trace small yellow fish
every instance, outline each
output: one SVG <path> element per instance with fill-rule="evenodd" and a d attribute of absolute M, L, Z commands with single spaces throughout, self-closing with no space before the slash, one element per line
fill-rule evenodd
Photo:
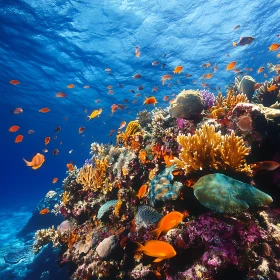
<path fill-rule="evenodd" d="M 95 118 L 97 115 L 99 117 L 102 112 L 102 108 L 101 108 L 97 110 L 95 110 L 88 116 L 89 120 Z"/>

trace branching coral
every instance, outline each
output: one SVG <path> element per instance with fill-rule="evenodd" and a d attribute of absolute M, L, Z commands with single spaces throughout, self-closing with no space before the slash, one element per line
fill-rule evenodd
<path fill-rule="evenodd" d="M 135 135 L 140 129 L 140 125 L 138 121 L 133 121 L 129 122 L 126 128 L 125 132 L 121 133 L 117 135 L 117 143 L 122 143 L 126 145 L 124 146 L 128 146 L 128 140 L 129 140 L 131 136 Z"/>
<path fill-rule="evenodd" d="M 217 97 L 216 100 L 216 105 L 211 108 L 211 112 L 213 112 L 217 110 L 218 109 L 225 108 L 230 112 L 232 111 L 235 106 L 239 103 L 248 103 L 249 101 L 245 94 L 238 94 L 236 95 L 232 89 L 228 89 L 228 92 L 226 97 L 223 97 L 221 92 L 219 92 Z"/>
<path fill-rule="evenodd" d="M 245 161 L 245 156 L 249 154 L 250 149 L 245 147 L 242 138 L 235 136 L 234 131 L 230 135 L 222 136 L 220 132 L 216 133 L 214 126 L 203 125 L 200 129 L 197 130 L 194 135 L 179 135 L 177 138 L 178 143 L 182 146 L 182 149 L 179 158 L 174 158 L 174 163 L 180 168 L 184 169 L 186 173 L 194 172 L 200 170 L 205 170 L 214 171 L 218 170 L 223 171 L 229 171 L 244 172 L 250 175 L 252 171 Z"/>
<path fill-rule="evenodd" d="M 109 159 L 107 155 L 106 157 L 105 157 L 101 159 L 96 159 L 94 168 L 92 165 L 88 164 L 84 165 L 81 169 L 76 179 L 77 183 L 81 184 L 82 185 L 84 190 L 91 190 L 96 191 L 102 187 L 102 184 L 106 174 L 106 172 L 109 166 Z"/>

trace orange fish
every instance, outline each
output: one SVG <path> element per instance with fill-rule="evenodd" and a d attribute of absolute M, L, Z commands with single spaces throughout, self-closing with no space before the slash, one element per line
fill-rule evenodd
<path fill-rule="evenodd" d="M 58 92 L 57 94 L 56 92 L 56 97 L 59 98 L 64 98 L 68 95 L 62 92 Z"/>
<path fill-rule="evenodd" d="M 202 64 L 202 67 L 207 68 L 211 66 L 211 63 L 207 62 L 209 63 Z"/>
<path fill-rule="evenodd" d="M 20 127 L 16 125 L 13 125 L 15 126 L 11 126 L 9 129 L 9 132 L 14 132 L 18 131 L 18 130 Z"/>
<path fill-rule="evenodd" d="M 261 162 L 257 162 L 253 164 L 251 165 L 253 166 L 251 166 L 253 170 L 265 170 L 272 171 L 278 168 L 280 165 L 278 162 L 272 161 L 263 161 Z"/>
<path fill-rule="evenodd" d="M 138 242 L 134 242 L 137 244 L 137 248 L 134 252 L 142 252 L 147 255 L 156 258 L 153 262 L 159 262 L 165 259 L 173 258 L 176 254 L 176 252 L 172 246 L 168 243 L 163 241 L 153 240 L 149 240 L 145 242 L 144 246 Z"/>
<path fill-rule="evenodd" d="M 109 95 L 113 95 L 114 93 L 114 91 L 113 90 L 109 90 L 108 93 Z"/>
<path fill-rule="evenodd" d="M 53 155 L 58 155 L 59 154 L 59 150 L 57 149 L 56 148 L 53 152 Z"/>
<path fill-rule="evenodd" d="M 14 142 L 17 143 L 23 142 L 22 141 L 24 137 L 23 135 L 17 135 Z"/>
<path fill-rule="evenodd" d="M 39 112 L 44 113 L 50 112 L 50 109 L 48 108 L 43 108 L 39 110 Z"/>
<path fill-rule="evenodd" d="M 121 122 L 119 129 L 120 130 L 126 126 L 126 121 L 122 121 L 124 122 Z"/>
<path fill-rule="evenodd" d="M 163 99 L 163 101 L 167 101 L 169 98 L 169 96 L 164 96 Z"/>
<path fill-rule="evenodd" d="M 257 72 L 258 74 L 262 72 L 264 71 L 262 70 L 266 69 L 264 67 L 260 67 Z"/>
<path fill-rule="evenodd" d="M 118 105 L 114 104 L 111 106 L 111 110 L 112 114 L 118 109 Z"/>
<path fill-rule="evenodd" d="M 71 89 L 75 87 L 75 85 L 74 84 L 70 84 L 66 86 L 68 87 L 67 88 Z"/>
<path fill-rule="evenodd" d="M 139 190 L 137 195 L 136 195 L 139 199 L 139 200 L 144 197 L 145 193 L 146 194 L 148 186 L 145 184 L 141 186 Z"/>
<path fill-rule="evenodd" d="M 175 100 L 175 98 L 173 98 L 170 100 L 169 101 L 170 106 Z"/>
<path fill-rule="evenodd" d="M 107 89 L 109 90 L 113 88 L 113 87 L 114 86 L 110 85 L 106 87 L 108 88 Z"/>
<path fill-rule="evenodd" d="M 227 70 L 232 70 L 235 66 L 236 65 L 236 61 L 232 61 L 234 62 L 231 62 L 227 65 L 226 70 L 229 71 Z"/>
<path fill-rule="evenodd" d="M 276 90 L 276 85 L 275 84 L 271 86 L 266 89 L 270 92 Z"/>
<path fill-rule="evenodd" d="M 170 80 L 172 77 L 172 75 L 168 74 L 164 75 L 163 75 L 161 80 L 162 82 L 162 84 L 163 86 L 166 80 Z"/>
<path fill-rule="evenodd" d="M 20 84 L 20 81 L 16 80 L 10 80 L 9 83 L 13 85 L 17 85 Z"/>
<path fill-rule="evenodd" d="M 58 178 L 53 178 L 52 183 L 55 184 L 58 180 Z"/>
<path fill-rule="evenodd" d="M 150 232 L 151 235 L 154 235 L 157 240 L 161 233 L 164 234 L 165 234 L 171 229 L 178 226 L 179 223 L 183 220 L 184 216 L 182 213 L 175 211 L 167 214 L 161 219 L 157 225 L 156 229 Z"/>
<path fill-rule="evenodd" d="M 40 213 L 42 215 L 47 214 L 51 211 L 47 208 L 45 208 L 41 210 Z"/>
<path fill-rule="evenodd" d="M 146 103 L 146 105 L 149 104 L 153 104 L 155 106 L 157 102 L 156 98 L 153 96 L 146 98 L 143 104 L 145 105 Z"/>
<path fill-rule="evenodd" d="M 44 141 L 45 145 L 48 145 L 51 139 L 50 137 L 46 137 Z"/>
<path fill-rule="evenodd" d="M 23 113 L 23 109 L 21 108 L 15 108 L 13 111 L 14 114 L 19 114 Z"/>
<path fill-rule="evenodd" d="M 269 51 L 275 51 L 279 49 L 280 45 L 280 44 L 276 43 L 272 44 L 271 45 L 269 48 Z"/>
<path fill-rule="evenodd" d="M 45 159 L 44 155 L 43 155 L 39 153 L 38 153 L 33 157 L 31 162 L 28 161 L 23 158 L 23 159 L 27 166 L 32 167 L 33 170 L 37 169 L 41 167 L 45 160 Z"/>
<path fill-rule="evenodd" d="M 85 128 L 86 127 L 81 126 L 83 127 L 79 127 L 78 131 L 80 134 L 84 132 Z"/>
<path fill-rule="evenodd" d="M 176 66 L 174 69 L 173 73 L 176 74 L 180 74 L 182 72 L 183 68 L 183 66 Z"/>
<path fill-rule="evenodd" d="M 71 163 L 70 163 L 66 164 L 66 165 L 69 171 L 73 171 L 74 169 L 73 164 Z"/>
<path fill-rule="evenodd" d="M 152 61 L 152 66 L 155 66 L 159 64 L 159 62 L 158 61 L 154 61 L 153 63 Z"/>
<path fill-rule="evenodd" d="M 134 79 L 139 79 L 143 76 L 142 75 L 138 73 L 134 75 L 133 78 Z"/>
<path fill-rule="evenodd" d="M 140 53 L 141 55 L 138 45 L 135 49 L 135 55 L 136 57 L 140 57 Z"/>

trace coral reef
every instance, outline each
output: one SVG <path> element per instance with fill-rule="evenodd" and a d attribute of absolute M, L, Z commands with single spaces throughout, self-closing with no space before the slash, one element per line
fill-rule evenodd
<path fill-rule="evenodd" d="M 272 151 L 272 147 L 267 148 L 268 143 L 277 143 L 280 135 L 279 122 L 279 110 L 277 102 L 273 108 L 265 107 L 261 104 L 250 103 L 254 81 L 246 76 L 233 88 L 229 88 L 225 98 L 220 91 L 216 98 L 208 91 L 182 90 L 168 108 L 155 108 L 150 111 L 145 110 L 139 113 L 136 120 L 130 121 L 123 133 L 120 128 L 114 145 L 92 143 L 91 148 L 92 157 L 80 169 L 76 167 L 71 171 L 67 171 L 67 176 L 63 181 L 63 190 L 47 192 L 46 200 L 51 200 L 52 212 L 66 220 L 56 227 L 37 230 L 32 250 L 37 253 L 49 243 L 60 249 L 59 266 L 69 265 L 69 278 L 75 280 L 100 279 L 228 279 L 229 275 L 237 279 L 278 279 L 280 274 L 279 259 L 280 224 L 278 192 L 279 180 L 274 183 L 278 171 L 268 169 L 257 170 L 257 161 L 275 161 L 274 156 L 280 150 Z M 154 234 L 159 227 L 162 232 L 156 241 Z M 171 255 L 161 251 L 165 247 L 172 248 Z M 170 218 L 174 212 L 179 213 L 180 220 Z M 272 179 L 264 183 L 263 178 Z M 164 219 L 166 228 L 162 228 Z M 162 253 L 164 258 L 158 257 Z"/>
<path fill-rule="evenodd" d="M 252 171 L 245 161 L 245 157 L 249 154 L 250 149 L 246 147 L 242 139 L 234 134 L 234 131 L 229 135 L 224 136 L 219 132 L 216 133 L 214 126 L 203 125 L 200 129 L 196 130 L 195 135 L 180 135 L 176 138 L 178 142 L 182 147 L 179 158 L 175 157 L 174 162 L 178 168 L 184 169 L 186 173 L 188 173 L 205 170 L 206 173 L 216 171 L 233 172 L 231 171 L 240 172 L 244 172 L 249 175 L 251 175 Z"/>

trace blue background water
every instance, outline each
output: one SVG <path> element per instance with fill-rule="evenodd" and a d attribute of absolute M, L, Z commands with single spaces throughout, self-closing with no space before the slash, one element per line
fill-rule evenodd
<path fill-rule="evenodd" d="M 94 141 L 109 143 L 115 140 L 115 133 L 112 138 L 108 136 L 110 129 L 118 129 L 120 122 L 133 120 L 137 113 L 145 108 L 143 104 L 145 97 L 152 95 L 153 86 L 158 86 L 159 90 L 155 94 L 159 106 L 167 107 L 169 103 L 162 100 L 165 95 L 177 94 L 183 89 L 202 89 L 200 77 L 206 73 L 213 73 L 213 65 L 217 63 L 218 69 L 211 80 L 203 80 L 213 88 L 220 87 L 224 95 L 226 86 L 234 80 L 235 73 L 225 71 L 226 64 L 236 60 L 238 69 L 253 68 L 250 74 L 260 82 L 265 80 L 264 74 L 257 74 L 257 69 L 268 62 L 277 63 L 276 52 L 268 52 L 269 44 L 278 42 L 280 7 L 280 2 L 271 0 L 242 1 L 220 0 L 206 1 L 202 0 L 188 1 L 113 1 L 19 0 L 3 0 L 0 4 L 0 81 L 1 103 L 0 119 L 1 167 L 1 186 L 0 209 L 14 208 L 19 209 L 23 206 L 33 208 L 48 190 L 59 187 L 66 174 L 66 163 L 73 161 L 79 168 L 89 156 L 90 144 Z M 47 135 L 52 137 L 44 165 L 35 171 L 25 166 L 22 158 L 29 160 L 44 148 L 44 139 Z M 165 74 L 171 74 L 176 65 L 184 65 L 184 71 L 162 86 L 160 77 Z M 251 45 L 233 48 L 232 41 L 238 41 L 241 36 L 252 36 L 256 39 Z M 103 107 L 101 116 L 90 121 L 86 120 L 87 112 Z M 127 104 L 125 111 L 118 110 L 111 118 L 111 105 L 115 104 Z M 136 90 L 139 85 L 145 86 L 141 97 L 136 97 L 130 90 Z M 11 113 L 15 107 L 23 107 L 24 113 L 17 115 Z M 9 133 L 8 128 L 13 125 L 21 126 L 17 133 Z M 14 144 L 16 134 L 24 134 L 22 143 Z M 67 99 L 56 98 L 55 94 L 60 91 L 67 93 Z M 44 115 L 37 111 L 45 106 L 52 110 Z M 141 55 L 139 58 L 135 57 L 135 46 L 140 46 Z M 18 79 L 21 83 L 16 86 L 9 84 L 10 79 Z M 113 85 L 114 95 L 108 95 L 107 85 Z M 54 129 L 59 125 L 62 129 L 56 140 Z M 84 138 L 78 131 L 79 126 L 85 126 Z M 201 68 L 202 63 L 211 62 L 211 68 Z M 136 80 L 131 77 L 140 72 L 143 78 Z M 56 148 L 60 150 L 59 156 L 54 156 L 51 152 Z M 55 186 L 51 183 L 54 177 L 58 177 L 59 181 Z M 75 83 L 75 88 L 69 90 L 66 85 Z M 152 66 L 152 61 L 160 61 L 159 66 Z M 26 132 L 31 128 L 36 132 L 30 135 Z M 193 74 L 191 78 L 183 77 L 186 73 Z M 104 68 L 112 68 L 112 73 L 106 72 Z M 234 30 L 235 25 L 241 25 L 240 29 Z M 96 99 L 102 99 L 99 104 L 94 103 Z M 140 100 L 135 105 L 131 102 L 136 99 Z M 124 88 L 119 88 L 116 84 L 122 84 Z M 173 87 L 168 87 L 167 83 L 172 83 Z M 162 68 L 162 63 L 166 63 L 166 67 Z M 73 153 L 69 154 L 69 149 L 73 149 Z M 89 89 L 82 88 L 89 84 Z M 130 102 L 124 103 L 126 97 Z"/>

